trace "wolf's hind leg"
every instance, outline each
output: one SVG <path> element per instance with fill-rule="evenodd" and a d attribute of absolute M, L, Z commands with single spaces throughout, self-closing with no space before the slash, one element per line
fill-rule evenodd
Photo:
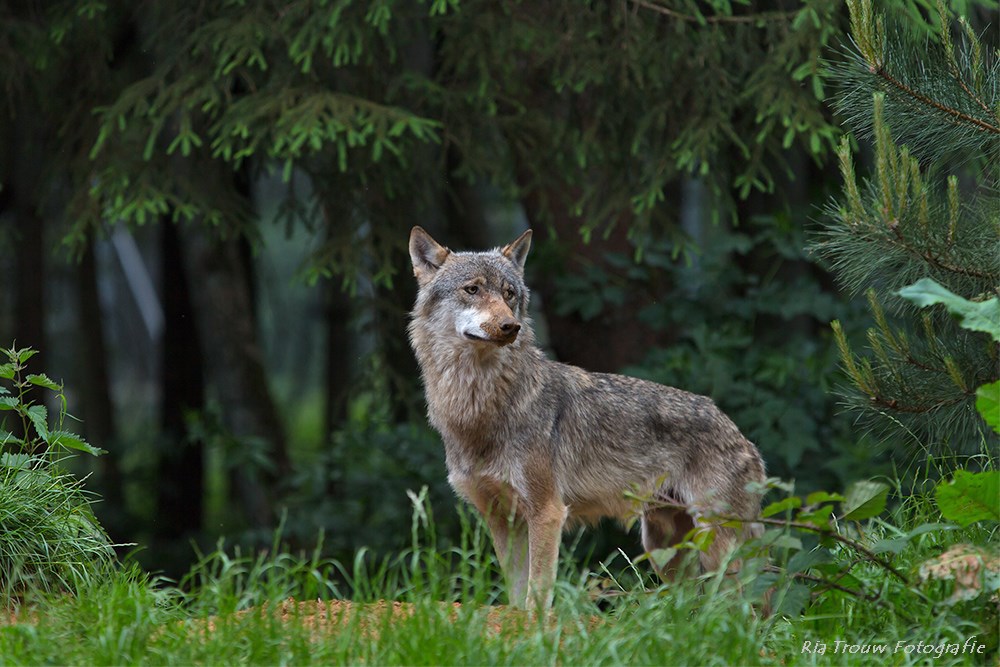
<path fill-rule="evenodd" d="M 665 507 L 646 509 L 641 518 L 642 545 L 647 553 L 651 553 L 659 549 L 666 549 L 680 543 L 690 530 L 694 527 L 694 523 L 690 515 L 682 509 Z M 686 552 L 681 551 L 661 566 L 654 563 L 654 567 L 661 578 L 667 581 L 672 581 L 679 576 L 683 576 L 687 574 L 684 570 Z"/>

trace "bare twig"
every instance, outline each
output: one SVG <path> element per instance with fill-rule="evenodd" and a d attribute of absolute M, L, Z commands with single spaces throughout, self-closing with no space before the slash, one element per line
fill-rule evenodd
<path fill-rule="evenodd" d="M 901 573 L 885 560 L 860 543 L 844 536 L 828 527 L 803 522 L 775 519 L 768 517 L 762 517 L 748 518 L 722 514 L 716 514 L 707 517 L 714 521 L 733 521 L 741 523 L 757 523 L 780 527 L 787 527 L 811 532 L 828 537 L 852 549 L 861 554 L 869 561 L 877 565 L 892 575 L 902 583 L 908 586 L 910 583 L 907 577 Z M 689 506 L 677 503 L 656 502 L 656 507 L 675 509 L 690 511 Z"/>

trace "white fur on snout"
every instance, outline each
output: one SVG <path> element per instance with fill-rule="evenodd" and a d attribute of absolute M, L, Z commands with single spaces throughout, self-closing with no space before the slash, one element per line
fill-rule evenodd
<path fill-rule="evenodd" d="M 467 308 L 458 312 L 455 317 L 455 324 L 456 330 L 459 335 L 464 337 L 468 334 L 480 338 L 485 338 L 485 333 L 481 326 L 489 320 L 489 314 L 473 308 Z"/>

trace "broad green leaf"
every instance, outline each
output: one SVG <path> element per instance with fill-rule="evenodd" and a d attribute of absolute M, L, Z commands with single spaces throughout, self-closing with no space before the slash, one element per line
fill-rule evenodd
<path fill-rule="evenodd" d="M 963 470 L 957 470 L 951 480 L 939 483 L 935 490 L 935 497 L 943 517 L 964 527 L 982 520 L 1000 521 L 1000 471 L 973 473 Z"/>
<path fill-rule="evenodd" d="M 17 444 L 23 444 L 23 441 L 12 434 L 4 430 L 0 429 L 0 445 Z"/>
<path fill-rule="evenodd" d="M 11 410 L 15 409 L 18 405 L 18 398 L 11 396 L 0 396 L 0 410 Z"/>
<path fill-rule="evenodd" d="M 817 565 L 831 561 L 831 556 L 829 550 L 822 548 L 816 548 L 808 551 L 800 551 L 790 558 L 786 567 L 786 571 L 790 573 L 803 572 Z"/>
<path fill-rule="evenodd" d="M 96 456 L 106 453 L 106 450 L 100 449 L 92 446 L 79 436 L 70 432 L 62 431 L 54 431 L 49 434 L 48 444 L 51 446 L 59 445 L 71 449 L 85 452 L 90 454 Z"/>
<path fill-rule="evenodd" d="M 5 453 L 0 454 L 0 466 L 18 469 L 26 469 L 30 468 L 32 461 L 32 457 L 26 454 L 5 452 Z"/>
<path fill-rule="evenodd" d="M 764 518 L 792 509 L 796 509 L 802 506 L 802 500 L 796 496 L 792 496 L 770 504 L 762 510 L 761 515 Z"/>
<path fill-rule="evenodd" d="M 839 502 L 844 500 L 844 497 L 840 494 L 823 491 L 817 491 L 809 494 L 806 498 L 805 505 L 814 505 L 826 502 Z"/>
<path fill-rule="evenodd" d="M 27 381 L 33 385 L 40 386 L 56 391 L 59 391 L 63 388 L 44 374 L 31 374 L 26 377 Z"/>
<path fill-rule="evenodd" d="M 889 488 L 886 484 L 870 480 L 855 482 L 847 491 L 841 507 L 842 514 L 840 518 L 847 521 L 859 521 L 873 517 L 881 513 L 885 507 Z"/>
<path fill-rule="evenodd" d="M 833 505 L 824 505 L 814 510 L 801 512 L 795 517 L 798 522 L 809 523 L 820 528 L 829 525 L 831 517 L 833 513 Z"/>
<path fill-rule="evenodd" d="M 47 421 L 47 409 L 41 405 L 35 405 L 27 408 L 26 415 L 32 423 L 37 433 L 43 440 L 48 441 L 49 433 Z"/>
<path fill-rule="evenodd" d="M 661 549 L 656 549 L 649 553 L 650 560 L 655 564 L 657 568 L 662 569 L 677 555 L 677 549 L 672 547 L 671 548 Z"/>
<path fill-rule="evenodd" d="M 814 569 L 834 580 L 839 584 L 848 588 L 863 589 L 865 586 L 858 578 L 848 572 L 844 571 L 844 563 L 835 559 L 829 562 L 817 564 Z"/>
<path fill-rule="evenodd" d="M 772 530 L 765 533 L 760 539 L 761 543 L 773 548 L 785 548 L 795 550 L 802 550 L 802 543 L 800 539 L 788 534 L 782 530 Z"/>
<path fill-rule="evenodd" d="M 714 542 L 716 537 L 716 531 L 695 528 L 688 537 L 688 541 L 696 550 L 707 552 Z"/>
<path fill-rule="evenodd" d="M 979 387 L 977 391 L 977 395 L 976 406 L 977 410 L 986 422 L 995 432 L 1000 433 L 1000 379 L 998 381 Z"/>
<path fill-rule="evenodd" d="M 30 348 L 24 348 L 15 352 L 18 358 L 18 363 L 23 364 L 27 361 L 39 352 Z"/>
<path fill-rule="evenodd" d="M 777 606 L 776 613 L 793 617 L 799 616 L 809 601 L 811 594 L 811 589 L 804 585 L 796 582 L 791 584 L 785 591 Z"/>
<path fill-rule="evenodd" d="M 953 293 L 930 278 L 924 278 L 911 285 L 898 290 L 899 295 L 920 307 L 942 303 L 952 315 L 959 319 L 960 325 L 966 329 L 990 334 L 995 342 L 1000 342 L 1000 300 L 996 297 L 980 302 L 973 302 Z"/>
<path fill-rule="evenodd" d="M 0 378 L 5 379 L 13 379 L 15 375 L 15 368 L 13 364 L 8 363 L 0 365 Z"/>

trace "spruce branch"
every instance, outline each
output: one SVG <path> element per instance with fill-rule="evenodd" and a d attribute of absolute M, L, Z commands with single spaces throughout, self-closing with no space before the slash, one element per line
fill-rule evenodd
<path fill-rule="evenodd" d="M 648 0 L 629 0 L 632 4 L 678 20 L 694 23 L 744 23 L 757 24 L 776 21 L 788 21 L 792 19 L 798 14 L 798 10 L 762 12 L 753 14 L 741 15 L 730 15 L 718 14 L 707 16 L 698 16 L 687 14 Z"/>

